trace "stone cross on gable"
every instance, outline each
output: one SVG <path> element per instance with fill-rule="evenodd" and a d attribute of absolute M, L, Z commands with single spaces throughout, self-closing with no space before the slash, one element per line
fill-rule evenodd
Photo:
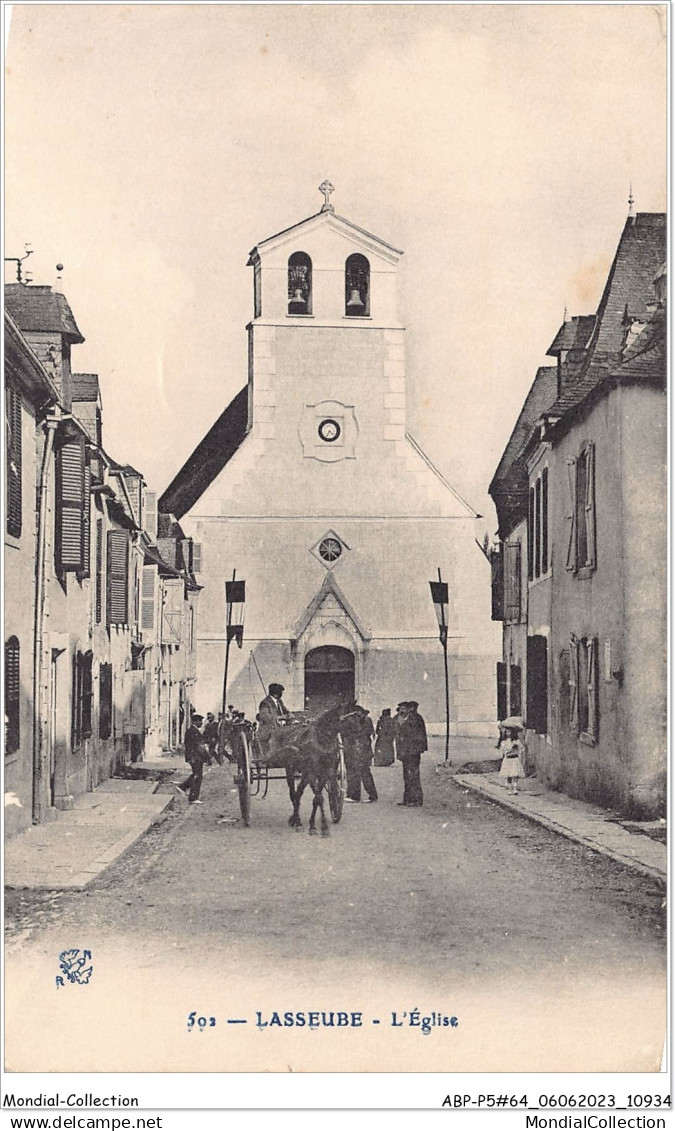
<path fill-rule="evenodd" d="M 319 191 L 323 193 L 325 199 L 321 211 L 334 211 L 334 206 L 330 204 L 330 200 L 329 200 L 331 193 L 336 190 L 330 181 L 324 180 L 319 187 Z"/>

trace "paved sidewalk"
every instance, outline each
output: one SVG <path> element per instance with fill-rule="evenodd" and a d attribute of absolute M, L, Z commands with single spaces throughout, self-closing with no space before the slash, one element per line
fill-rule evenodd
<path fill-rule="evenodd" d="M 65 890 L 84 889 L 141 836 L 173 801 L 173 792 L 155 793 L 159 781 L 130 780 L 115 778 L 102 782 L 97 789 L 76 799 L 74 810 L 59 811 L 56 820 L 32 827 L 7 842 L 4 854 L 5 887 L 51 890 Z M 171 762 L 162 762 L 163 768 L 171 768 Z"/>
<path fill-rule="evenodd" d="M 493 773 L 465 773 L 460 765 L 453 777 L 457 783 L 562 835 L 655 879 L 665 880 L 667 875 L 667 846 L 645 834 L 646 830 L 658 827 L 658 822 L 625 822 L 633 827 L 634 832 L 624 827 L 615 813 L 551 790 L 534 778 L 520 779 L 518 795 L 510 795 L 498 775 L 499 760 Z"/>

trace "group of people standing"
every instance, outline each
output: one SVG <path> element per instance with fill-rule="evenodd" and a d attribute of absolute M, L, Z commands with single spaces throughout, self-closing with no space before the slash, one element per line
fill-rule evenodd
<path fill-rule="evenodd" d="M 362 787 L 366 794 L 365 802 L 374 803 L 379 798 L 371 770 L 374 755 L 375 766 L 388 766 L 400 759 L 403 769 L 403 799 L 398 805 L 409 807 L 423 806 L 423 796 L 420 775 L 421 756 L 427 749 L 426 726 L 415 701 L 404 701 L 398 704 L 394 718 L 390 709 L 384 709 L 374 729 L 369 711 L 354 701 L 348 707 L 341 724 L 347 782 L 346 802 L 360 803 Z M 211 712 L 205 717 L 194 713 L 185 735 L 185 758 L 191 768 L 191 775 L 183 782 L 173 782 L 192 804 L 202 804 L 199 799 L 204 767 L 215 760 L 222 765 L 223 759 L 221 739 L 229 728 L 223 727 L 223 722 L 237 723 L 244 716 L 229 707 L 226 716 L 217 720 Z M 282 700 L 284 687 L 276 683 L 269 685 L 268 694 L 258 707 L 258 737 L 262 748 L 266 749 L 282 717 L 291 715 Z"/>
<path fill-rule="evenodd" d="M 415 701 L 404 701 L 398 704 L 394 718 L 389 707 L 383 710 L 375 728 L 366 709 L 354 703 L 350 712 L 343 718 L 341 727 L 347 775 L 347 802 L 361 801 L 361 785 L 365 790 L 368 802 L 377 801 L 378 795 L 370 768 L 373 757 L 372 741 L 375 736 L 374 762 L 376 766 L 393 765 L 396 759 L 401 761 L 403 769 L 403 799 L 398 805 L 409 807 L 423 806 L 423 796 L 420 774 L 421 755 L 428 749 L 425 721 L 418 711 L 419 704 Z"/>

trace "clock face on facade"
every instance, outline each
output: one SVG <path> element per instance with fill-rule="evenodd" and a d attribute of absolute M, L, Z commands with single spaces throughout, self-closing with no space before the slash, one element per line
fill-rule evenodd
<path fill-rule="evenodd" d="M 328 443 L 332 443 L 339 439 L 341 432 L 341 427 L 337 420 L 330 418 L 326 418 L 319 423 L 318 432 L 320 439 Z"/>

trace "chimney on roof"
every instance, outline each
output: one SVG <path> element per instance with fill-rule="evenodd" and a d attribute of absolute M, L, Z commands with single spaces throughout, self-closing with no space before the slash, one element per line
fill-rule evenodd
<path fill-rule="evenodd" d="M 634 199 L 632 189 L 632 180 L 629 185 L 629 191 L 628 204 L 629 208 L 628 213 L 628 217 L 634 224 L 636 217 L 634 206 Z"/>

